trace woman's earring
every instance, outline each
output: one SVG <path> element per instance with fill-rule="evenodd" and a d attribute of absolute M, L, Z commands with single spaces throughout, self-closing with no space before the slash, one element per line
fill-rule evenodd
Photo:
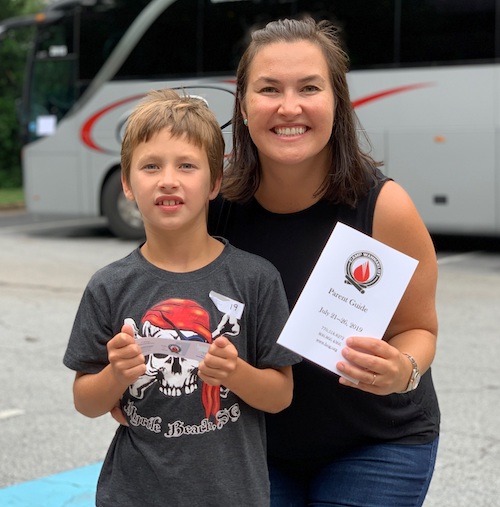
<path fill-rule="evenodd" d="M 246 127 L 248 124 L 248 119 L 246 118 L 243 120 L 243 123 Z"/>

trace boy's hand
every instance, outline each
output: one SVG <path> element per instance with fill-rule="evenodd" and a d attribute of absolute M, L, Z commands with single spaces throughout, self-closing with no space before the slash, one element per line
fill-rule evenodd
<path fill-rule="evenodd" d="M 238 352 L 234 345 L 225 337 L 221 336 L 216 339 L 211 345 L 203 360 L 199 363 L 198 370 L 198 376 L 205 382 L 210 385 L 215 386 L 226 385 L 227 380 L 236 369 L 238 358 Z"/>
<path fill-rule="evenodd" d="M 146 372 L 146 368 L 145 359 L 142 353 L 140 346 L 135 343 L 133 328 L 127 324 L 122 326 L 121 332 L 115 335 L 107 344 L 108 356 L 113 372 L 118 382 L 122 383 L 124 386 L 128 386 L 136 381 L 142 375 Z"/>

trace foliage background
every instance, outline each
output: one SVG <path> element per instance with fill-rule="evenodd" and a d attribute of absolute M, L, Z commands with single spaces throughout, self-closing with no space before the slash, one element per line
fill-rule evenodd
<path fill-rule="evenodd" d="M 27 28 L 7 33 L 6 37 L 0 39 L 0 188 L 16 188 L 22 185 L 20 132 L 18 127 L 17 106 L 21 97 L 27 52 L 30 46 L 29 42 L 32 31 Z M 19 16 L 40 11 L 46 2 L 42 0 L 0 0 L 0 20 L 15 16 Z"/>

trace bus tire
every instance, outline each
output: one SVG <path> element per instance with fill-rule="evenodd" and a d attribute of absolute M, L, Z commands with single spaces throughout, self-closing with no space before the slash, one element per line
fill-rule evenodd
<path fill-rule="evenodd" d="M 133 240 L 145 238 L 143 222 L 139 211 L 134 201 L 127 200 L 122 190 L 121 175 L 120 171 L 116 170 L 109 176 L 104 185 L 102 192 L 102 208 L 103 214 L 107 219 L 109 229 L 114 235 L 123 239 Z"/>

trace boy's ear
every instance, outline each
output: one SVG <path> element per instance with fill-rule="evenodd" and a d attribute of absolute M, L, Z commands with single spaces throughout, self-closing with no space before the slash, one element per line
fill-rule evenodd
<path fill-rule="evenodd" d="M 127 200 L 134 201 L 135 199 L 132 190 L 129 185 L 125 179 L 123 173 L 121 176 L 122 186 L 124 194 L 127 199 Z"/>
<path fill-rule="evenodd" d="M 220 175 L 216 180 L 209 195 L 209 200 L 212 200 L 216 198 L 220 191 L 222 180 L 222 175 Z"/>

